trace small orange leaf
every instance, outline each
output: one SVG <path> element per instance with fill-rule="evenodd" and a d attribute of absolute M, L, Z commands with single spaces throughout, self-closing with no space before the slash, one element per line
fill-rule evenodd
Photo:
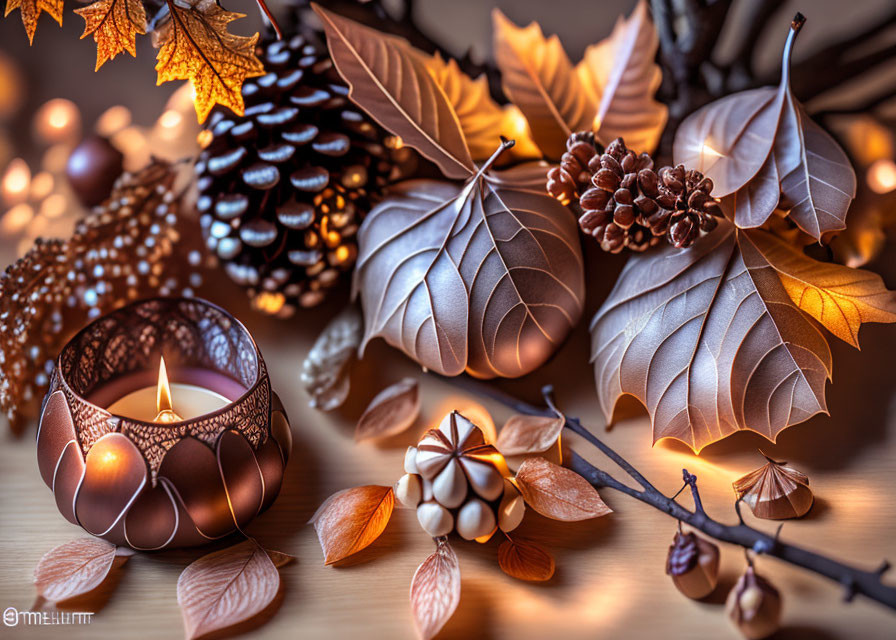
<path fill-rule="evenodd" d="M 296 557 L 282 552 L 266 549 L 267 553 L 275 567 L 279 568 L 287 565 L 297 560 Z"/>
<path fill-rule="evenodd" d="M 445 537 L 436 539 L 437 551 L 429 556 L 418 568 L 413 577 L 410 590 L 410 600 L 417 630 L 423 640 L 428 640 L 436 635 L 453 614 L 460 602 L 461 582 L 458 559 Z"/>
<path fill-rule="evenodd" d="M 525 455 L 535 453 L 542 453 L 548 450 L 557 442 L 565 422 L 564 417 L 553 417 L 522 415 L 514 415 L 506 422 L 499 435 L 495 444 L 496 448 L 505 456 Z"/>
<path fill-rule="evenodd" d="M 547 581 L 552 577 L 555 571 L 555 561 L 549 552 L 536 544 L 528 541 L 509 538 L 499 545 L 498 556 L 499 565 L 504 572 L 517 579 L 531 581 Z"/>
<path fill-rule="evenodd" d="M 29 43 L 33 45 L 33 40 L 39 16 L 42 11 L 48 13 L 61 26 L 62 20 L 64 0 L 7 0 L 4 17 L 9 15 L 12 11 L 18 8 L 21 12 L 22 21 L 29 39 Z"/>
<path fill-rule="evenodd" d="M 577 473 L 554 464 L 542 458 L 530 458 L 522 464 L 516 476 L 516 483 L 526 503 L 542 515 L 553 519 L 565 521 L 576 521 L 600 517 L 611 512 L 592 485 Z"/>
<path fill-rule="evenodd" d="M 157 84 L 172 80 L 190 80 L 195 91 L 195 106 L 199 121 L 203 122 L 216 103 L 226 106 L 238 115 L 243 115 L 244 107 L 241 89 L 246 78 L 264 75 L 264 67 L 255 54 L 255 47 L 259 36 L 245 37 L 232 34 L 226 30 L 229 23 L 246 15 L 227 11 L 218 6 L 214 0 L 200 0 L 186 8 L 167 0 L 171 19 L 158 31 Z"/>
<path fill-rule="evenodd" d="M 182 612 L 187 639 L 196 638 L 214 631 L 227 628 L 249 619 L 264 610 L 275 598 L 280 586 L 279 572 L 266 551 L 254 540 L 250 539 L 231 547 L 203 556 L 188 566 L 181 574 L 177 583 L 177 600 Z"/>
<path fill-rule="evenodd" d="M 97 538 L 82 538 L 56 547 L 43 556 L 39 562 L 34 574 L 34 580 L 39 595 L 49 601 L 57 602 L 90 592 L 101 584 L 108 574 L 116 557 L 118 548 L 113 544 Z M 126 557 L 130 550 L 123 550 L 119 555 Z"/>
<path fill-rule="evenodd" d="M 146 33 L 146 14 L 141 0 L 98 0 L 87 6 L 74 11 L 85 20 L 85 29 L 81 38 L 93 35 L 97 48 L 96 70 L 120 53 L 126 51 L 136 58 L 136 35 Z"/>
<path fill-rule="evenodd" d="M 383 531 L 391 516 L 394 505 L 394 496 L 392 487 L 368 485 L 337 492 L 328 498 L 319 508 L 310 521 L 317 533 L 325 558 L 325 565 L 337 562 L 357 552 L 371 544 Z"/>
<path fill-rule="evenodd" d="M 388 387 L 376 395 L 365 410 L 358 422 L 355 434 L 356 440 L 387 437 L 403 432 L 410 427 L 419 415 L 420 403 L 417 380 L 411 378 L 405 378 Z"/>

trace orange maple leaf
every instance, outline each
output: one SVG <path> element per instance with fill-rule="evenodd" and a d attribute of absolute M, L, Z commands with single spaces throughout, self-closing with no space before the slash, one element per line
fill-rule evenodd
<path fill-rule="evenodd" d="M 99 0 L 83 8 L 74 11 L 85 20 L 85 29 L 81 37 L 82 39 L 92 34 L 97 46 L 97 58 L 95 70 L 99 69 L 105 62 L 112 59 L 121 52 L 126 51 L 136 58 L 136 35 L 146 33 L 146 14 L 141 0 Z"/>
<path fill-rule="evenodd" d="M 42 11 L 48 13 L 61 27 L 64 0 L 7 0 L 4 17 L 9 15 L 15 9 L 20 9 L 23 24 L 29 39 L 29 43 L 33 45 L 33 40 L 39 16 Z"/>
<path fill-rule="evenodd" d="M 215 104 L 224 105 L 239 115 L 243 115 L 244 109 L 241 87 L 246 78 L 265 74 L 263 66 L 255 54 L 255 47 L 259 36 L 245 37 L 232 34 L 227 31 L 227 24 L 246 15 L 224 10 L 212 0 L 201 0 L 186 8 L 178 6 L 171 0 L 167 0 L 171 18 L 159 34 L 160 50 L 157 59 L 158 84 L 171 80 L 190 80 L 195 92 L 194 102 L 199 122 L 204 121 Z"/>

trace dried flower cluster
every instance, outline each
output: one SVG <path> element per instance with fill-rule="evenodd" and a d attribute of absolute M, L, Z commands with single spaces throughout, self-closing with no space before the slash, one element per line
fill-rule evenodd
<path fill-rule="evenodd" d="M 175 175 L 169 165 L 158 162 L 137 173 L 123 175 L 116 184 L 109 200 L 78 222 L 72 236 L 64 240 L 38 240 L 28 253 L 6 269 L 0 280 L 0 363 L 4 374 L 0 380 L 0 407 L 7 415 L 14 430 L 20 430 L 45 392 L 57 353 L 66 340 L 88 320 L 140 297 L 179 294 L 190 295 L 202 282 L 199 251 L 190 251 L 181 238 L 178 195 L 173 191 Z"/>

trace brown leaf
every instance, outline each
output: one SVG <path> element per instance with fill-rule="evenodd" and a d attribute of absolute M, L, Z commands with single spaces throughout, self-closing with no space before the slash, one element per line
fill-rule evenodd
<path fill-rule="evenodd" d="M 36 29 L 38 19 L 42 11 L 48 13 L 60 26 L 62 25 L 64 0 L 7 0 L 4 17 L 9 15 L 15 9 L 20 9 L 22 21 L 29 39 L 29 43 L 33 45 L 33 40 Z"/>
<path fill-rule="evenodd" d="M 770 153 L 765 163 L 751 180 L 736 192 L 721 199 L 721 206 L 726 215 L 740 228 L 754 228 L 765 224 L 774 212 L 780 202 L 780 190 L 779 177 L 773 153 Z"/>
<path fill-rule="evenodd" d="M 245 37 L 229 33 L 227 29 L 229 23 L 246 15 L 223 10 L 214 0 L 199 0 L 185 8 L 169 0 L 170 20 L 158 31 L 157 84 L 172 80 L 189 80 L 195 92 L 195 105 L 199 121 L 203 122 L 216 103 L 225 106 L 238 115 L 243 115 L 244 107 L 241 89 L 246 78 L 264 75 L 263 65 L 254 52 L 259 36 Z"/>
<path fill-rule="evenodd" d="M 523 462 L 516 475 L 516 483 L 526 503 L 542 515 L 556 520 L 569 521 L 579 521 L 598 517 L 611 513 L 611 509 L 603 502 L 595 488 L 577 473 L 554 464 L 542 458 L 530 458 Z"/>
<path fill-rule="evenodd" d="M 350 384 L 349 371 L 363 334 L 362 317 L 356 305 L 352 304 L 341 311 L 327 324 L 304 359 L 300 378 L 305 391 L 311 396 L 310 407 L 324 411 L 330 411 L 342 405 L 348 395 Z"/>
<path fill-rule="evenodd" d="M 357 552 L 371 544 L 383 531 L 391 516 L 394 505 L 394 496 L 392 487 L 368 485 L 337 492 L 328 498 L 318 509 L 309 522 L 313 525 L 318 536 L 325 558 L 325 565 L 337 562 Z"/>
<path fill-rule="evenodd" d="M 662 79 L 662 74 L 655 61 L 659 38 L 649 14 L 646 0 L 640 0 L 629 19 L 620 18 L 609 37 L 600 43 L 587 48 L 583 59 L 575 68 L 584 89 L 592 93 L 594 103 L 599 105 L 593 125 L 599 139 L 606 145 L 618 137 L 623 137 L 628 148 L 641 152 L 651 153 L 655 150 L 666 123 L 668 108 L 654 98 Z"/>
<path fill-rule="evenodd" d="M 115 545 L 97 538 L 82 538 L 56 547 L 43 556 L 35 569 L 34 580 L 39 595 L 49 601 L 57 602 L 65 600 L 90 592 L 101 584 L 108 574 L 117 555 L 126 558 L 133 553 L 128 549 L 119 550 Z"/>
<path fill-rule="evenodd" d="M 697 240 L 691 248 L 684 250 L 669 248 L 630 258 L 618 279 L 615 287 L 591 322 L 592 358 L 600 403 L 609 422 L 619 396 L 630 393 L 644 403 L 652 419 L 654 441 L 672 436 L 697 450 L 738 430 L 752 430 L 772 440 L 785 428 L 826 410 L 824 392 L 832 367 L 830 348 L 820 330 L 793 304 L 777 273 L 748 234 L 726 220 L 720 220 L 717 230 Z"/>
<path fill-rule="evenodd" d="M 814 260 L 794 246 L 765 231 L 751 231 L 749 237 L 771 266 L 777 270 L 784 287 L 794 304 L 817 320 L 836 336 L 858 348 L 858 333 L 863 322 L 876 322 L 891 323 L 896 322 L 896 292 L 888 290 L 880 276 L 871 272 L 831 263 L 825 263 Z"/>
<path fill-rule="evenodd" d="M 426 60 L 427 66 L 437 85 L 441 88 L 454 111 L 462 130 L 467 147 L 474 160 L 484 160 L 490 157 L 499 143 L 505 116 L 504 110 L 491 97 L 487 79 L 484 73 L 474 80 L 461 70 L 454 59 L 449 59 L 446 63 L 437 52 Z"/>
<path fill-rule="evenodd" d="M 403 39 L 380 32 L 333 13 L 313 4 L 326 32 L 329 50 L 338 71 L 350 88 L 350 97 L 384 127 L 439 166 L 446 177 L 458 179 L 469 177 L 475 170 L 460 122 L 442 87 L 438 84 L 429 69 L 432 60 L 411 46 Z"/>
<path fill-rule="evenodd" d="M 519 539 L 508 538 L 499 545 L 498 556 L 499 565 L 505 573 L 517 579 L 531 581 L 547 581 L 552 577 L 555 571 L 555 561 L 550 553 L 535 543 Z"/>
<path fill-rule="evenodd" d="M 513 415 L 505 424 L 499 434 L 495 446 L 505 456 L 523 455 L 537 453 L 543 453 L 555 445 L 560 436 L 565 420 L 562 416 L 551 417 L 524 415 Z"/>
<path fill-rule="evenodd" d="M 296 557 L 282 552 L 268 549 L 265 550 L 275 567 L 280 568 L 296 561 Z"/>
<path fill-rule="evenodd" d="M 355 274 L 355 290 L 360 293 L 365 316 L 365 337 L 362 349 L 372 338 L 381 337 L 426 367 L 444 375 L 458 375 L 466 369 L 480 377 L 516 377 L 538 368 L 554 351 L 580 318 L 584 297 L 583 263 L 575 220 L 561 204 L 544 191 L 545 166 L 534 163 L 483 178 L 479 176 L 465 187 L 447 183 L 419 180 L 398 184 L 387 198 L 368 214 L 359 232 L 359 254 Z"/>
<path fill-rule="evenodd" d="M 192 563 L 180 574 L 177 584 L 177 598 L 182 614 L 187 638 L 192 639 L 246 621 L 264 610 L 276 597 L 280 584 L 280 574 L 268 554 L 255 540 L 250 539 L 236 545 L 204 556 Z"/>
<path fill-rule="evenodd" d="M 420 411 L 420 403 L 417 380 L 412 378 L 405 378 L 386 388 L 375 396 L 363 413 L 356 427 L 355 437 L 357 441 L 373 438 L 381 438 L 395 435 L 404 431 L 411 426 L 418 416 Z"/>
<path fill-rule="evenodd" d="M 533 22 L 524 28 L 517 27 L 497 9 L 493 13 L 495 58 L 502 75 L 503 88 L 509 99 L 518 106 L 529 122 L 533 138 L 547 157 L 558 160 L 565 150 L 565 141 L 572 132 L 592 129 L 597 106 L 592 96 L 584 87 L 556 35 L 546 39 L 537 23 Z"/>
<path fill-rule="evenodd" d="M 85 20 L 85 29 L 81 38 L 92 34 L 97 46 L 96 71 L 106 62 L 120 53 L 126 51 L 136 58 L 136 34 L 146 34 L 146 14 L 141 0 L 98 0 L 87 6 L 74 11 Z"/>
<path fill-rule="evenodd" d="M 436 538 L 436 551 L 419 566 L 412 579 L 410 591 L 410 600 L 417 630 L 422 640 L 428 640 L 437 634 L 454 613 L 460 600 L 461 584 L 459 564 L 456 556 L 446 538 Z"/>

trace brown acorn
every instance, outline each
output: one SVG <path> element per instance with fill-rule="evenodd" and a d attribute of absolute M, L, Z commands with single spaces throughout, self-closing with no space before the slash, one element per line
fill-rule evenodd
<path fill-rule="evenodd" d="M 717 545 L 692 533 L 683 533 L 679 531 L 675 535 L 674 541 L 669 549 L 666 565 L 666 573 L 671 576 L 673 582 L 678 590 L 689 598 L 696 599 L 704 598 L 713 592 L 718 582 L 720 553 Z"/>
<path fill-rule="evenodd" d="M 750 565 L 731 591 L 726 602 L 726 612 L 733 623 L 745 638 L 752 640 L 760 640 L 769 636 L 778 629 L 780 620 L 782 603 L 780 594 L 776 588 L 764 578 L 756 573 L 752 565 Z"/>
<path fill-rule="evenodd" d="M 801 517 L 809 511 L 813 503 L 813 495 L 808 486 L 809 481 L 807 476 L 781 462 L 777 462 L 767 457 L 767 464 L 735 481 L 733 487 L 737 497 L 749 506 L 756 517 L 766 519 L 784 519 Z"/>

